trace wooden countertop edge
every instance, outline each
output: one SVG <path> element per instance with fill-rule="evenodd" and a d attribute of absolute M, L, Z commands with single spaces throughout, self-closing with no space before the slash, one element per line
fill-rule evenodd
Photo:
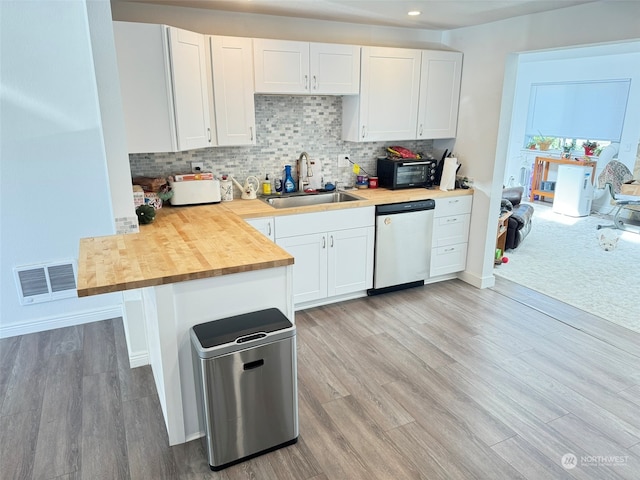
<path fill-rule="evenodd" d="M 120 291 L 136 289 L 209 278 L 218 277 L 226 275 L 246 272 L 292 265 L 294 262 L 294 257 L 290 256 L 279 259 L 260 262 L 255 262 L 219 268 L 203 271 L 160 276 L 132 282 L 122 282 L 101 286 L 82 288 L 77 289 L 78 297 L 84 297 L 108 293 L 114 293 Z"/>

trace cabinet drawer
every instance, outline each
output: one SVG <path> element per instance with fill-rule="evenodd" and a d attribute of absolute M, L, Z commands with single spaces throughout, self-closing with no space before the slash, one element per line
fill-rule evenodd
<path fill-rule="evenodd" d="M 434 224 L 432 247 L 438 247 L 468 242 L 468 238 L 470 219 L 470 213 L 436 218 L 435 217 Z"/>
<path fill-rule="evenodd" d="M 444 216 L 455 215 L 467 213 L 471 213 L 472 199 L 472 195 L 464 195 L 466 196 L 449 197 L 436 200 L 434 215 L 436 218 Z"/>
<path fill-rule="evenodd" d="M 466 265 L 467 243 L 460 244 L 434 248 L 432 249 L 431 258 L 430 278 L 446 274 L 462 271 Z"/>

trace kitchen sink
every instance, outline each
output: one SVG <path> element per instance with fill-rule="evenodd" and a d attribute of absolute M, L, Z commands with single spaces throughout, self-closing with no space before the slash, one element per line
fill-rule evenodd
<path fill-rule="evenodd" d="M 298 194 L 278 196 L 271 196 L 262 199 L 275 208 L 290 208 L 332 203 L 338 203 L 363 200 L 363 198 L 344 192 L 329 192 L 325 193 L 318 193 Z"/>

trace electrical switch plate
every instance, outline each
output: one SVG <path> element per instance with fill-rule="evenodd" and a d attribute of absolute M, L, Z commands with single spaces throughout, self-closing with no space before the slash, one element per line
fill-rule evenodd
<path fill-rule="evenodd" d="M 194 161 L 195 162 L 191 162 L 191 169 L 192 173 L 199 173 L 204 171 L 204 162 L 200 162 Z"/>
<path fill-rule="evenodd" d="M 338 167 L 340 168 L 349 167 L 350 165 L 350 155 L 348 154 L 338 154 L 337 158 L 338 160 Z"/>

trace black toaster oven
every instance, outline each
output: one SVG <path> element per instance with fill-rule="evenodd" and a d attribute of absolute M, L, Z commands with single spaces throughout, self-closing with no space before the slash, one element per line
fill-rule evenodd
<path fill-rule="evenodd" d="M 377 163 L 377 173 L 379 186 L 385 188 L 394 189 L 428 187 L 433 186 L 435 181 L 436 167 L 437 163 L 435 159 L 406 159 L 378 158 Z"/>

